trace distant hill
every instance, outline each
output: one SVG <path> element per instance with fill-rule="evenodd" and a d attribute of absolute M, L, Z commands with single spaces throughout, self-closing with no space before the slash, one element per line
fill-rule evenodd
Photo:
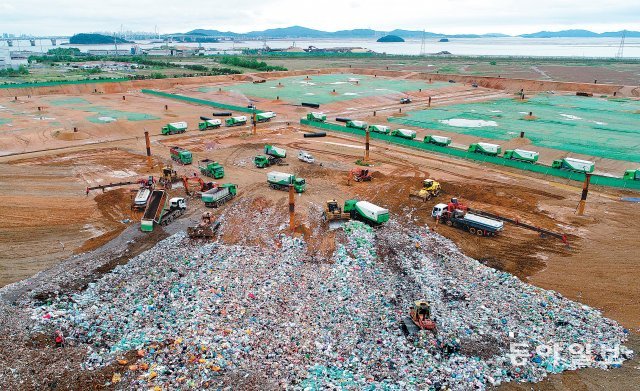
<path fill-rule="evenodd" d="M 259 31 L 253 31 L 245 33 L 226 32 L 204 29 L 196 29 L 185 33 L 217 37 L 242 38 L 261 38 L 282 39 L 291 38 L 295 39 L 306 38 L 347 39 L 375 39 L 387 35 L 394 35 L 406 39 L 436 38 L 486 38 L 509 37 L 511 36 L 499 33 L 477 34 L 446 34 L 413 30 L 396 29 L 391 31 L 380 31 L 369 29 L 355 29 L 330 32 L 312 29 L 300 26 L 290 26 L 292 27 L 270 29 Z M 554 32 L 546 31 L 520 35 L 519 37 L 530 38 L 551 38 L 574 37 L 620 37 L 623 32 L 607 32 L 599 34 L 588 30 L 580 30 L 574 29 Z M 640 31 L 626 31 L 626 37 L 640 37 Z"/>
<path fill-rule="evenodd" d="M 377 42 L 404 42 L 406 41 L 402 38 L 398 36 L 394 35 L 387 35 L 378 39 Z"/>
<path fill-rule="evenodd" d="M 86 33 L 81 33 L 72 36 L 69 40 L 69 44 L 104 44 L 125 43 L 129 43 L 131 42 L 120 38 L 108 36 L 100 34 Z"/>

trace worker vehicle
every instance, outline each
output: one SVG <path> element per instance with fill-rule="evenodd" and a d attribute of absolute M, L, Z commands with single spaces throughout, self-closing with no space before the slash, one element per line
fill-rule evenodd
<path fill-rule="evenodd" d="M 370 181 L 372 180 L 372 177 L 369 172 L 369 169 L 359 168 L 361 167 L 356 167 L 351 170 L 349 174 L 350 178 L 357 182 Z"/>
<path fill-rule="evenodd" d="M 180 216 L 185 212 L 187 208 L 185 198 L 177 197 L 171 198 L 167 203 L 167 192 L 164 190 L 154 190 L 151 195 L 143 216 L 141 220 L 141 230 L 144 232 L 149 232 L 153 231 L 154 225 L 158 224 L 163 226 L 167 225 Z"/>
<path fill-rule="evenodd" d="M 480 142 L 478 143 L 474 143 L 469 146 L 468 151 L 469 152 L 483 154 L 490 156 L 496 156 L 501 153 L 501 146 L 496 144 Z"/>
<path fill-rule="evenodd" d="M 292 185 L 296 193 L 303 193 L 306 189 L 306 184 L 304 178 L 299 178 L 292 174 L 285 173 L 274 171 L 272 171 L 267 174 L 267 180 L 269 187 L 278 190 L 288 190 L 290 185 Z"/>
<path fill-rule="evenodd" d="M 299 151 L 298 155 L 298 159 L 304 162 L 309 163 L 314 163 L 315 161 L 314 157 L 309 153 L 305 151 Z"/>
<path fill-rule="evenodd" d="M 408 139 L 415 139 L 417 134 L 416 135 L 416 131 L 407 129 L 396 129 L 398 130 L 393 130 L 390 134 L 391 136 L 403 138 Z"/>
<path fill-rule="evenodd" d="M 440 146 L 445 147 L 451 144 L 452 141 L 450 137 L 441 136 L 435 135 L 427 135 L 426 137 L 425 135 L 423 142 L 426 143 L 434 144 Z"/>
<path fill-rule="evenodd" d="M 223 204 L 227 202 L 236 196 L 237 192 L 237 185 L 229 183 L 225 183 L 227 184 L 222 184 L 214 188 L 207 191 L 203 192 L 201 198 L 206 207 L 212 207 L 216 208 Z"/>
<path fill-rule="evenodd" d="M 219 162 L 208 159 L 203 160 L 199 161 L 198 166 L 201 174 L 205 176 L 211 177 L 215 179 L 220 179 L 224 177 L 224 168 Z"/>
<path fill-rule="evenodd" d="M 448 204 L 441 203 L 434 206 L 432 210 L 432 217 L 436 218 L 439 222 L 444 223 L 448 226 L 452 226 L 466 230 L 478 236 L 496 236 L 503 228 L 504 222 L 468 212 L 468 208 L 464 205 L 458 202 L 457 198 L 452 198 Z"/>
<path fill-rule="evenodd" d="M 256 113 L 256 114 L 255 118 L 257 123 L 267 122 L 276 117 L 275 113 L 271 111 L 267 111 L 267 112 Z"/>
<path fill-rule="evenodd" d="M 409 309 L 409 316 L 403 319 L 401 327 L 406 336 L 413 336 L 424 330 L 429 331 L 436 335 L 437 331 L 436 324 L 432 317 L 430 304 L 425 300 L 418 300 L 413 303 Z"/>
<path fill-rule="evenodd" d="M 408 104 L 412 102 L 412 100 L 410 98 L 406 97 L 405 98 L 401 98 L 400 100 L 400 104 Z"/>
<path fill-rule="evenodd" d="M 162 127 L 161 131 L 163 135 L 169 135 L 174 134 L 183 133 L 187 131 L 188 126 L 187 122 L 181 121 L 183 122 L 176 122 L 170 123 Z"/>
<path fill-rule="evenodd" d="M 389 213 L 388 209 L 380 207 L 367 201 L 359 201 L 356 199 L 346 200 L 342 212 L 349 213 L 352 219 L 358 220 L 374 226 L 381 225 L 389 220 Z"/>
<path fill-rule="evenodd" d="M 440 183 L 434 180 L 429 178 L 430 179 L 424 179 L 422 184 L 422 188 L 418 190 L 412 190 L 410 193 L 410 197 L 419 198 L 426 202 L 427 201 L 440 195 L 441 191 L 441 187 Z"/>
<path fill-rule="evenodd" d="M 176 146 L 170 147 L 170 155 L 171 159 L 181 164 L 185 165 L 192 164 L 192 153 L 184 148 Z"/>
<path fill-rule="evenodd" d="M 366 130 L 368 126 L 367 122 L 355 120 L 351 120 L 347 122 L 346 123 L 346 127 L 351 128 L 363 130 Z"/>
<path fill-rule="evenodd" d="M 201 217 L 200 222 L 195 226 L 191 226 L 187 228 L 187 235 L 192 239 L 208 239 L 212 238 L 220 226 L 220 222 L 214 221 L 213 216 L 211 212 L 204 212 Z"/>
<path fill-rule="evenodd" d="M 583 160 L 571 158 L 567 157 L 567 158 L 555 160 L 552 163 L 552 168 L 556 169 L 560 169 L 579 172 L 584 172 L 589 173 L 593 172 L 595 167 L 595 163 L 590 161 Z"/>
<path fill-rule="evenodd" d="M 240 126 L 245 125 L 247 122 L 247 117 L 245 116 L 235 116 L 229 118 L 225 120 L 225 123 L 227 127 Z"/>
<path fill-rule="evenodd" d="M 632 170 L 626 170 L 623 176 L 623 179 L 626 180 L 640 180 L 640 169 L 635 169 L 637 170 L 630 169 Z"/>
<path fill-rule="evenodd" d="M 384 134 L 389 134 L 390 132 L 390 128 L 389 126 L 379 125 L 370 125 L 368 129 L 370 132 L 374 132 Z"/>
<path fill-rule="evenodd" d="M 315 122 L 325 122 L 327 118 L 325 114 L 321 112 L 311 112 L 306 115 L 307 120 Z"/>
<path fill-rule="evenodd" d="M 219 119 L 210 119 L 200 122 L 198 125 L 200 131 L 203 131 L 211 129 L 216 129 L 221 127 L 222 123 L 223 122 Z"/>
<path fill-rule="evenodd" d="M 539 153 L 534 151 L 530 151 L 519 149 L 515 149 L 513 150 L 506 150 L 503 156 L 505 159 L 521 161 L 531 163 L 533 164 L 537 162 L 539 157 Z"/>

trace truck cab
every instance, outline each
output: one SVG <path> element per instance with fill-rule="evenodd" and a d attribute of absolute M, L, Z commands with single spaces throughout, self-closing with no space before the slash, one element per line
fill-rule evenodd
<path fill-rule="evenodd" d="M 314 163 L 315 161 L 315 160 L 311 154 L 305 151 L 299 151 L 298 155 L 298 159 L 304 162 L 310 163 Z"/>
<path fill-rule="evenodd" d="M 175 197 L 170 199 L 169 204 L 171 210 L 183 210 L 187 208 L 185 199 L 181 197 Z"/>
<path fill-rule="evenodd" d="M 296 193 L 301 193 L 305 191 L 306 189 L 306 183 L 304 179 L 302 178 L 296 178 L 293 183 L 294 189 Z"/>
<path fill-rule="evenodd" d="M 435 218 L 436 217 L 441 217 L 448 209 L 448 205 L 443 203 L 439 203 L 441 204 L 438 204 L 433 207 L 431 216 Z"/>
<path fill-rule="evenodd" d="M 264 155 L 259 155 L 254 158 L 254 163 L 257 168 L 264 168 L 269 166 L 270 164 L 270 162 L 269 157 L 268 157 Z"/>

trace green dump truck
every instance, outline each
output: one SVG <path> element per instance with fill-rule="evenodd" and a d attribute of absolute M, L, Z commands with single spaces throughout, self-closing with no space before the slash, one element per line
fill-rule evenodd
<path fill-rule="evenodd" d="M 368 126 L 367 122 L 355 120 L 351 120 L 346 122 L 346 127 L 351 128 L 359 129 L 362 130 L 366 130 Z"/>
<path fill-rule="evenodd" d="M 271 111 L 267 111 L 267 112 L 256 113 L 256 122 L 261 123 L 270 121 L 271 119 L 276 117 L 275 113 Z"/>
<path fill-rule="evenodd" d="M 224 177 L 224 167 L 219 163 L 215 161 L 209 159 L 205 159 L 198 162 L 198 167 L 201 173 L 206 176 L 211 177 L 215 179 L 220 179 Z"/>
<path fill-rule="evenodd" d="M 221 185 L 217 187 L 202 193 L 202 200 L 206 207 L 212 207 L 216 208 L 223 204 L 227 202 L 236 196 L 237 192 L 237 185 L 229 183 Z"/>
<path fill-rule="evenodd" d="M 343 212 L 345 213 L 349 213 L 352 219 L 359 220 L 372 225 L 379 225 L 389 221 L 389 213 L 388 209 L 383 208 L 366 201 L 359 201 L 355 199 L 345 201 Z"/>
<path fill-rule="evenodd" d="M 565 158 L 552 161 L 552 168 L 579 172 L 583 172 L 590 173 L 594 171 L 595 166 L 594 162 L 579 159 L 569 158 Z"/>
<path fill-rule="evenodd" d="M 245 125 L 247 122 L 247 117 L 245 116 L 235 116 L 229 118 L 225 120 L 225 123 L 227 127 L 240 126 Z"/>
<path fill-rule="evenodd" d="M 407 129 L 396 129 L 398 130 L 393 130 L 390 134 L 391 136 L 403 138 L 408 139 L 415 139 L 417 134 L 416 135 L 416 131 Z"/>
<path fill-rule="evenodd" d="M 223 122 L 219 119 L 208 119 L 210 120 L 205 120 L 199 123 L 199 131 L 203 131 L 211 129 L 216 129 L 221 127 L 222 123 Z"/>
<path fill-rule="evenodd" d="M 192 163 L 192 153 L 186 149 L 176 146 L 170 148 L 170 155 L 171 159 L 183 165 L 187 165 Z"/>
<path fill-rule="evenodd" d="M 176 122 L 170 123 L 161 128 L 162 135 L 168 135 L 187 132 L 186 131 L 188 127 L 188 126 L 187 122 L 181 121 L 183 122 Z"/>
<path fill-rule="evenodd" d="M 306 189 L 306 184 L 304 178 L 297 178 L 295 175 L 291 174 L 274 171 L 267 173 L 267 181 L 269 186 L 274 189 L 279 190 L 288 190 L 289 185 L 293 185 L 294 189 L 296 193 L 303 193 Z"/>
<path fill-rule="evenodd" d="M 496 156 L 501 153 L 501 146 L 495 144 L 480 142 L 478 143 L 474 143 L 469 146 L 468 150 L 469 152 L 483 154 L 491 156 Z"/>
<path fill-rule="evenodd" d="M 315 122 L 325 122 L 327 118 L 325 114 L 321 112 L 311 112 L 306 115 L 307 120 Z"/>
<path fill-rule="evenodd" d="M 437 145 L 445 147 L 451 144 L 452 141 L 450 137 L 441 136 L 435 135 L 427 135 L 426 137 L 425 135 L 423 142 Z"/>
<path fill-rule="evenodd" d="M 390 129 L 388 126 L 380 125 L 370 125 L 369 127 L 369 131 L 383 134 L 388 134 L 390 133 Z"/>
<path fill-rule="evenodd" d="M 530 151 L 519 149 L 512 150 L 506 150 L 503 156 L 506 159 L 513 160 L 517 160 L 525 162 L 533 163 L 537 162 L 539 157 L 539 153 L 534 151 Z"/>
<path fill-rule="evenodd" d="M 146 232 L 152 232 L 155 224 L 163 225 L 167 225 L 180 216 L 186 211 L 186 202 L 184 198 L 179 197 L 171 198 L 167 203 L 167 194 L 165 190 L 154 190 L 151 195 L 148 203 L 141 220 L 141 231 Z"/>
<path fill-rule="evenodd" d="M 636 170 L 630 169 L 632 170 L 626 170 L 623 176 L 623 179 L 626 180 L 636 180 L 640 181 L 640 169 L 634 169 Z"/>

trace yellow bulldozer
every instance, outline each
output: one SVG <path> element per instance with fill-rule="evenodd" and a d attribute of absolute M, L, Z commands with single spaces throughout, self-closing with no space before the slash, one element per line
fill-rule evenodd
<path fill-rule="evenodd" d="M 432 317 L 430 304 L 425 300 L 416 300 L 409 309 L 409 316 L 404 319 L 401 327 L 405 335 L 409 336 L 417 334 L 422 330 L 426 330 L 436 334 L 437 330 L 435 321 Z"/>
<path fill-rule="evenodd" d="M 336 199 L 332 200 L 327 200 L 324 211 L 322 215 L 323 221 L 328 223 L 330 229 L 338 228 L 343 225 L 344 222 L 351 219 L 350 213 L 345 213 L 340 206 Z"/>
<path fill-rule="evenodd" d="M 414 190 L 410 191 L 410 197 L 420 199 L 425 202 L 440 195 L 441 191 L 441 187 L 440 183 L 434 180 L 429 178 L 430 179 L 424 179 L 422 184 L 422 188 L 418 190 Z"/>

